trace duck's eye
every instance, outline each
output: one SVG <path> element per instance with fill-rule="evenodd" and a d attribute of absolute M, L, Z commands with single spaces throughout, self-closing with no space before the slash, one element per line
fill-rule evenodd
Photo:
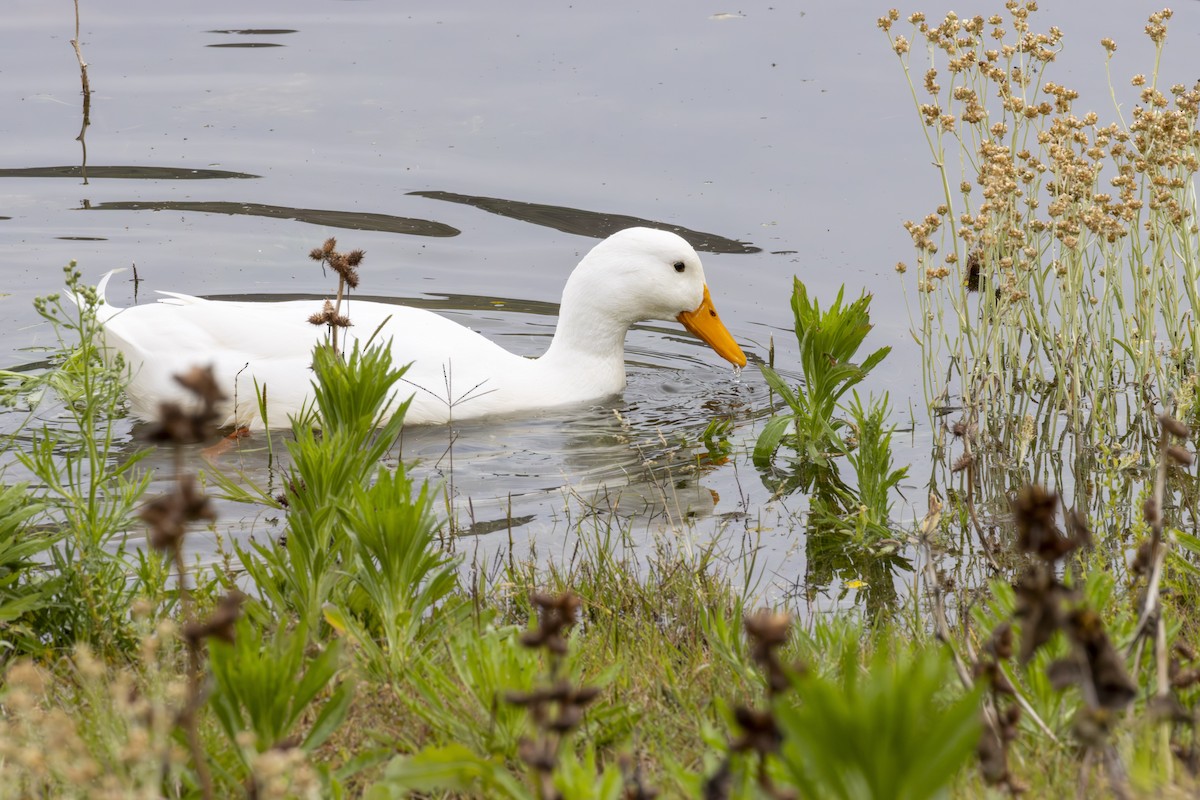
<path fill-rule="evenodd" d="M 679 261 L 674 263 L 674 268 L 676 272 L 681 273 L 685 271 L 686 266 L 683 261 Z"/>

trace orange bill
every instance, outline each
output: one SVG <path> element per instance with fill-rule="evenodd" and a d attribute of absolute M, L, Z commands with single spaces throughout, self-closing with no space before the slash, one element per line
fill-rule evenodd
<path fill-rule="evenodd" d="M 705 285 L 702 303 L 698 308 L 689 312 L 682 312 L 676 317 L 686 329 L 707 343 L 718 355 L 739 367 L 744 367 L 747 362 L 746 356 L 722 322 L 713 306 L 708 288 Z"/>

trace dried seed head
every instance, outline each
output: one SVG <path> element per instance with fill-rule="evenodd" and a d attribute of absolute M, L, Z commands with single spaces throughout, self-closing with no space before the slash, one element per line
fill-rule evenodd
<path fill-rule="evenodd" d="M 523 632 L 518 640 L 525 646 L 531 648 L 544 648 L 557 655 L 564 655 L 568 650 L 568 644 L 563 632 L 578 622 L 578 613 L 582 605 L 582 599 L 573 592 L 568 591 L 558 595 L 553 595 L 541 592 L 534 592 L 531 597 L 531 601 L 538 610 L 539 623 L 537 628 Z"/>
<path fill-rule="evenodd" d="M 1158 417 L 1160 424 L 1165 431 L 1174 436 L 1185 439 L 1191 438 L 1191 429 L 1185 424 L 1171 416 L 1166 414 L 1163 414 Z"/>
<path fill-rule="evenodd" d="M 559 711 L 557 716 L 549 720 L 546 724 L 546 729 L 559 733 L 565 733 L 575 729 L 583 722 L 583 712 L 578 706 L 563 706 Z"/>
<path fill-rule="evenodd" d="M 518 756 L 521 761 L 536 771 L 544 773 L 552 773 L 557 765 L 557 747 L 555 742 L 550 739 L 538 740 L 523 738 L 519 741 Z"/>
<path fill-rule="evenodd" d="M 221 598 L 212 614 L 204 622 L 189 622 L 182 628 L 182 635 L 193 647 L 206 638 L 216 638 L 230 644 L 234 643 L 236 622 L 240 614 L 240 608 L 247 596 L 236 590 L 232 590 Z"/>
<path fill-rule="evenodd" d="M 1017 546 L 1019 551 L 1035 555 L 1047 561 L 1056 560 L 1074 548 L 1058 528 L 1056 522 L 1058 495 L 1038 485 L 1025 485 L 1019 492 L 1013 503 L 1013 512 L 1017 530 Z"/>
<path fill-rule="evenodd" d="M 1075 611 L 1069 616 L 1067 629 L 1071 637 L 1080 647 L 1086 659 L 1099 704 L 1106 709 L 1121 710 L 1136 697 L 1137 688 L 1127 673 L 1124 658 L 1111 643 L 1099 614 L 1090 608 L 1083 608 Z"/>
<path fill-rule="evenodd" d="M 1075 593 L 1061 584 L 1047 565 L 1039 564 L 1034 568 L 1027 570 L 1014 585 L 1017 600 L 1016 615 L 1022 622 L 1022 634 L 1019 651 L 1020 663 L 1027 663 L 1036 651 L 1051 639 L 1055 632 L 1061 629 L 1064 619 L 1064 604 L 1075 597 Z"/>
<path fill-rule="evenodd" d="M 336 313 L 333 303 L 327 299 L 321 311 L 310 316 L 308 320 L 311 324 L 318 325 L 326 325 L 343 328 L 351 326 L 351 322 L 346 316 Z"/>
<path fill-rule="evenodd" d="M 731 745 L 731 749 L 736 752 L 754 751 L 763 754 L 776 752 L 781 744 L 783 736 L 771 709 L 761 711 L 739 705 L 734 712 L 735 723 L 744 731 Z"/>
<path fill-rule="evenodd" d="M 1137 576 L 1147 575 L 1150 571 L 1154 547 L 1153 539 L 1148 538 L 1141 541 L 1135 553 L 1134 560 L 1130 567 L 1131 571 Z"/>
<path fill-rule="evenodd" d="M 1007 741 L 990 717 L 984 715 L 983 720 L 981 737 L 977 748 L 977 756 L 979 760 L 980 771 L 986 783 L 990 785 L 996 785 L 1009 782 L 1009 770 L 1007 764 Z"/>
<path fill-rule="evenodd" d="M 988 650 L 999 659 L 1004 660 L 1011 658 L 1013 654 L 1013 638 L 1012 627 L 1009 622 L 1002 622 L 994 631 L 988 646 Z"/>
<path fill-rule="evenodd" d="M 765 646 L 772 647 L 777 647 L 787 642 L 791 630 L 792 618 L 788 613 L 776 612 L 766 609 L 761 609 L 753 614 L 746 617 L 744 621 L 745 629 L 750 636 Z"/>
<path fill-rule="evenodd" d="M 1143 517 L 1146 522 L 1155 525 L 1160 522 L 1159 507 L 1157 503 L 1153 497 L 1148 497 L 1143 504 Z"/>
<path fill-rule="evenodd" d="M 142 508 L 138 515 L 148 527 L 148 540 L 151 547 L 161 552 L 173 552 L 179 548 L 186 533 L 186 519 L 181 498 L 173 493 L 155 499 Z"/>
<path fill-rule="evenodd" d="M 1190 466 L 1195 460 L 1194 454 L 1182 447 L 1177 445 L 1169 445 L 1166 449 L 1167 455 L 1176 463 L 1182 466 Z"/>
<path fill-rule="evenodd" d="M 212 406 L 228 398 L 218 385 L 211 365 L 202 368 L 194 366 L 186 373 L 173 375 L 176 382 L 194 394 L 208 406 Z"/>

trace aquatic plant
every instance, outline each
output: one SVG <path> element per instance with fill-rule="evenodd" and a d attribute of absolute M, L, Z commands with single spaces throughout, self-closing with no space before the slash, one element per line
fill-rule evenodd
<path fill-rule="evenodd" d="M 847 423 L 838 414 L 841 398 L 864 378 L 891 350 L 888 346 L 869 353 L 860 365 L 852 362 L 872 326 L 869 320 L 870 295 L 864 294 L 857 300 L 843 306 L 843 290 L 828 309 L 822 311 L 816 298 L 810 299 L 805 285 L 795 277 L 791 302 L 804 381 L 795 390 L 769 365 L 759 365 L 769 387 L 786 403 L 787 411 L 768 420 L 758 437 L 753 454 L 755 465 L 769 467 L 777 449 L 784 444 L 795 452 L 799 467 L 830 471 L 830 457 L 844 454 L 848 449 L 840 433 Z"/>

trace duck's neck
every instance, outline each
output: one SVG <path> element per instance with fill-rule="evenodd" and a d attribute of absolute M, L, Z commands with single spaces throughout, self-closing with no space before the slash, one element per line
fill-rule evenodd
<path fill-rule="evenodd" d="M 617 391 L 624 386 L 624 345 L 626 334 L 633 321 L 614 314 L 612 308 L 602 308 L 595 301 L 595 297 L 588 297 L 588 287 L 581 282 L 570 280 L 564 292 L 558 323 L 550 347 L 538 361 L 557 371 L 574 373 L 612 386 L 612 391 Z"/>

